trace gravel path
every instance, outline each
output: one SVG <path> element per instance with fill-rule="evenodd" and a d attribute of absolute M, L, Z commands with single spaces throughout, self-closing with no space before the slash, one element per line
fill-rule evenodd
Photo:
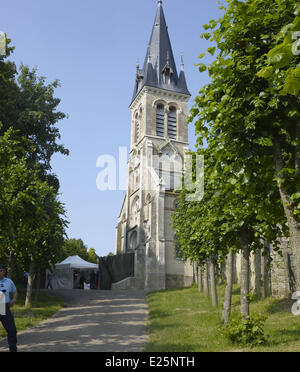
<path fill-rule="evenodd" d="M 146 302 L 146 293 L 141 291 L 102 291 L 94 290 L 90 291 L 74 290 L 55 290 L 48 292 L 62 298 L 68 306 L 59 311 L 51 318 L 35 327 L 22 332 L 18 334 L 18 351 L 25 352 L 141 352 L 147 341 L 146 324 L 148 316 L 148 308 Z M 3 338 L 0 342 L 0 352 L 7 351 L 7 340 Z"/>

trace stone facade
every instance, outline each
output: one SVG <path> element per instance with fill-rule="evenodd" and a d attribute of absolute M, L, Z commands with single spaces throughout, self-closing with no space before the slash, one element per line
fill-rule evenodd
<path fill-rule="evenodd" d="M 124 200 L 116 230 L 116 254 L 135 252 L 135 281 L 130 282 L 138 289 L 160 290 L 160 289 L 189 286 L 193 281 L 193 268 L 189 263 L 183 264 L 176 256 L 174 237 L 171 217 L 175 210 L 177 193 L 173 191 L 181 185 L 182 170 L 184 155 L 188 148 L 188 128 L 186 123 L 187 107 L 189 97 L 153 88 L 144 87 L 130 107 L 132 114 L 131 146 L 130 157 L 128 163 L 128 190 Z M 165 116 L 164 120 L 166 129 L 170 107 L 176 108 L 177 121 L 177 134 L 176 139 L 170 139 L 166 131 L 164 137 L 156 136 L 156 111 L 158 105 L 163 105 Z M 121 288 L 125 283 L 120 283 Z M 118 289 L 118 284 L 113 286 Z"/>
<path fill-rule="evenodd" d="M 174 190 L 180 190 L 185 154 L 188 150 L 188 127 L 186 123 L 190 94 L 187 88 L 184 70 L 183 59 L 181 58 L 180 74 L 178 76 L 161 0 L 159 2 L 143 68 L 137 67 L 133 98 L 130 107 L 132 117 L 131 128 L 131 142 L 130 155 L 128 163 L 128 189 L 121 210 L 116 231 L 116 254 L 135 252 L 135 275 L 133 279 L 114 284 L 114 288 L 133 287 L 137 289 L 156 290 L 190 285 L 193 280 L 193 267 L 188 263 L 184 264 L 176 257 L 175 238 L 171 219 L 176 207 L 176 200 L 178 193 Z"/>

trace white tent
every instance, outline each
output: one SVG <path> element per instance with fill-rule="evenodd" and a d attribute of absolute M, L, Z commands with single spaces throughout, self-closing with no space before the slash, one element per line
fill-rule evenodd
<path fill-rule="evenodd" d="M 62 265 L 70 265 L 70 268 L 73 269 L 98 269 L 98 264 L 94 264 L 83 260 L 83 259 L 78 256 L 70 256 L 60 263 L 56 264 L 56 268 L 59 268 L 61 264 Z"/>
<path fill-rule="evenodd" d="M 88 281 L 89 275 L 92 271 L 98 271 L 99 269 L 98 264 L 95 264 L 85 261 L 78 256 L 71 256 L 63 261 L 55 265 L 55 269 L 54 274 L 52 279 L 52 283 L 53 289 L 63 288 L 68 289 L 79 288 L 79 279 L 81 275 L 84 275 L 86 283 Z M 47 272 L 46 274 L 46 286 L 47 284 Z"/>

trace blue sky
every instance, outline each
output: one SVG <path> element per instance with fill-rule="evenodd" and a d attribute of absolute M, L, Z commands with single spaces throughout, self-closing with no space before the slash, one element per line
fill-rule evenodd
<path fill-rule="evenodd" d="M 128 107 L 132 98 L 135 76 L 136 62 L 143 64 L 157 8 L 157 0 L 117 0 L 113 1 L 93 0 L 0 0 L 0 31 L 6 32 L 16 49 L 10 59 L 15 61 L 18 67 L 21 62 L 38 69 L 38 74 L 47 77 L 48 82 L 59 79 L 62 85 L 54 94 L 61 99 L 60 110 L 68 114 L 68 118 L 59 123 L 61 141 L 70 151 L 70 156 L 54 155 L 52 162 L 53 172 L 58 176 L 61 186 L 61 199 L 67 210 L 67 216 L 70 222 L 68 233 L 69 238 L 82 238 L 87 246 L 95 248 L 98 255 L 103 256 L 114 251 L 115 241 L 115 229 L 125 191 L 99 191 L 96 186 L 96 177 L 101 169 L 96 167 L 96 161 L 98 157 L 105 154 L 111 155 L 118 159 L 119 146 L 130 148 L 130 129 L 131 119 Z M 164 0 L 163 5 L 175 59 L 179 70 L 180 54 L 184 55 L 186 79 L 191 93 L 190 108 L 200 88 L 209 81 L 206 73 L 200 73 L 195 65 L 199 61 L 198 56 L 211 45 L 204 39 L 200 39 L 200 34 L 204 31 L 202 25 L 222 15 L 216 0 Z M 195 144 L 194 127 L 189 126 L 190 148 Z"/>

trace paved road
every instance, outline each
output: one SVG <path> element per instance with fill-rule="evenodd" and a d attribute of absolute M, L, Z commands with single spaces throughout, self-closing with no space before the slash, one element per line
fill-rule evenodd
<path fill-rule="evenodd" d="M 143 347 L 147 342 L 146 324 L 148 315 L 148 310 L 146 302 L 146 293 L 141 291 L 106 291 L 58 290 L 50 292 L 66 301 L 67 307 L 59 311 L 51 318 L 35 327 L 18 334 L 18 350 L 22 352 L 135 352 L 142 351 Z M 3 338 L 0 342 L 0 352 L 7 351 L 7 340 Z"/>

